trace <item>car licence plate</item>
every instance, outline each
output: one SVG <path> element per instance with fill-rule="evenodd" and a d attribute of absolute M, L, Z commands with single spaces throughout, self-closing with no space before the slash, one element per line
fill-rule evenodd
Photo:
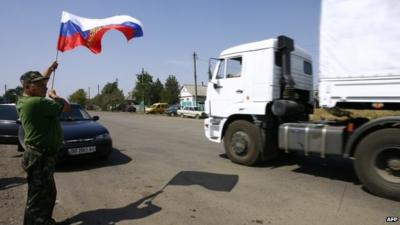
<path fill-rule="evenodd" d="M 96 146 L 89 146 L 87 147 L 72 148 L 68 149 L 69 156 L 70 155 L 76 155 L 92 153 L 96 151 Z"/>

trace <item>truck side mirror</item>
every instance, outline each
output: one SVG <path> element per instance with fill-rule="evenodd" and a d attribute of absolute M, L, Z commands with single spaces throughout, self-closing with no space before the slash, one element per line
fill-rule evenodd
<path fill-rule="evenodd" d="M 222 86 L 216 83 L 213 83 L 213 85 L 214 89 L 218 89 L 222 88 Z"/>

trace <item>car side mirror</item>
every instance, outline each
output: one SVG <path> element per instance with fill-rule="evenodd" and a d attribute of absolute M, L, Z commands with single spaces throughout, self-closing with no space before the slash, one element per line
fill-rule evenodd
<path fill-rule="evenodd" d="M 92 117 L 93 121 L 95 121 L 99 120 L 99 116 L 94 116 Z"/>

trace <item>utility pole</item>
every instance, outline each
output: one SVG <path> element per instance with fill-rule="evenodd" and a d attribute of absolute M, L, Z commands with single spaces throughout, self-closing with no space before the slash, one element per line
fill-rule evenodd
<path fill-rule="evenodd" d="M 144 114 L 145 112 L 145 90 L 143 82 L 144 72 L 144 68 L 142 68 L 141 77 L 142 93 L 143 110 Z"/>
<path fill-rule="evenodd" d="M 97 86 L 97 95 L 99 95 L 99 83 Z"/>
<path fill-rule="evenodd" d="M 4 94 L 6 94 L 7 90 L 7 84 L 5 84 L 4 87 L 5 87 L 5 91 Z"/>
<path fill-rule="evenodd" d="M 194 66 L 194 75 L 195 95 L 194 101 L 195 103 L 194 105 L 196 108 L 197 104 L 197 81 L 196 66 L 197 55 L 195 51 L 193 54 Z"/>
<path fill-rule="evenodd" d="M 88 98 L 90 101 L 90 87 L 88 87 Z"/>

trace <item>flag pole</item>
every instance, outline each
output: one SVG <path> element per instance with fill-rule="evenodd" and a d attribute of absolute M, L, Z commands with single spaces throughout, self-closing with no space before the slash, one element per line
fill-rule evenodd
<path fill-rule="evenodd" d="M 56 70 L 54 70 L 53 73 L 53 77 L 52 82 L 51 89 L 53 89 L 55 77 L 56 75 Z M 59 52 L 58 49 L 56 53 L 56 57 L 55 61 L 58 61 L 58 56 Z"/>

